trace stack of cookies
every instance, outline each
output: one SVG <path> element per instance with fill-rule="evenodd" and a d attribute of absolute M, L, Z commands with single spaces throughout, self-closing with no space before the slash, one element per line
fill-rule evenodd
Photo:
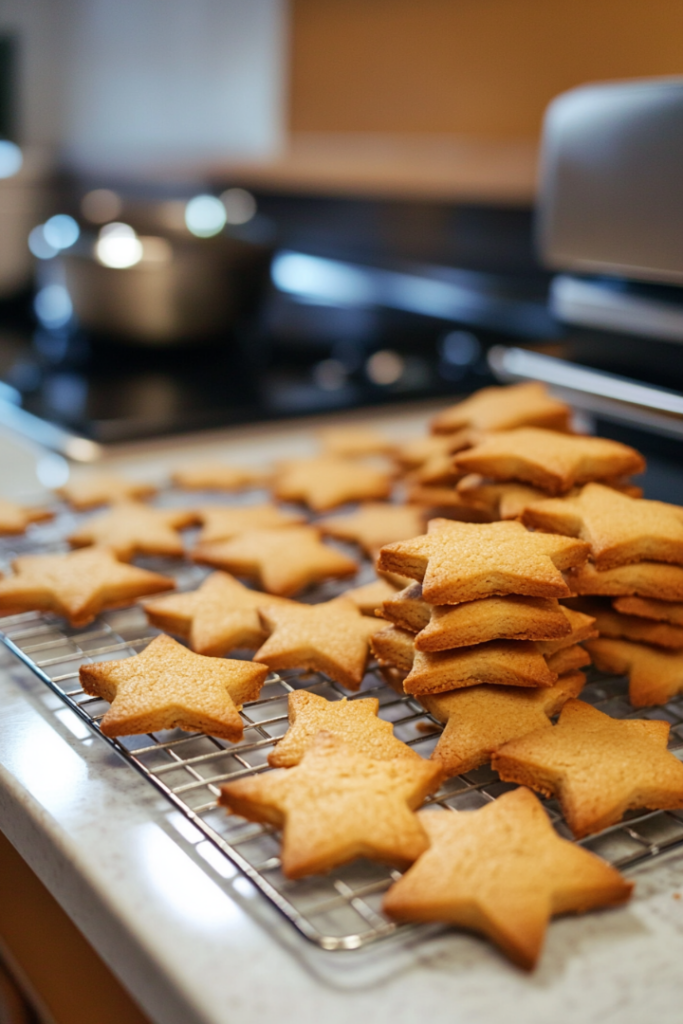
<path fill-rule="evenodd" d="M 607 672 L 630 675 L 630 702 L 636 707 L 664 703 L 683 690 L 683 507 L 631 497 L 593 482 L 572 496 L 541 501 L 527 507 L 522 520 L 537 530 L 547 530 L 580 538 L 591 545 L 590 561 L 567 574 L 573 592 L 581 596 L 573 604 L 595 617 L 600 636 L 588 645 L 598 668 Z"/>
<path fill-rule="evenodd" d="M 578 642 L 595 635 L 590 615 L 560 606 L 558 599 L 572 594 L 561 573 L 585 564 L 590 545 L 574 538 L 530 532 L 517 522 L 475 524 L 436 519 L 429 522 L 428 534 L 381 548 L 378 568 L 408 576 L 417 582 L 383 603 L 380 614 L 394 624 L 372 637 L 372 650 L 381 663 L 404 672 L 403 689 L 429 705 L 433 696 L 471 688 L 514 689 L 519 701 L 519 691 L 544 691 L 553 697 L 542 706 L 557 709 L 558 686 L 567 697 L 577 695 L 585 681 L 581 670 L 591 659 Z M 451 775 L 462 770 L 464 761 L 471 767 L 472 751 L 466 757 L 457 756 L 444 766 Z M 487 748 L 478 764 L 491 753 Z M 440 718 L 443 702 L 435 710 Z"/>
<path fill-rule="evenodd" d="M 397 452 L 397 460 L 407 472 L 406 481 L 406 495 L 409 502 L 430 508 L 449 518 L 475 522 L 491 522 L 499 517 L 488 493 L 485 500 L 478 494 L 470 496 L 471 472 L 458 466 L 454 457 L 479 444 L 490 432 L 507 431 L 526 426 L 542 427 L 549 431 L 570 432 L 571 411 L 568 406 L 549 395 L 544 385 L 535 382 L 506 387 L 492 387 L 484 389 L 440 413 L 431 423 L 431 436 L 412 442 Z"/>
<path fill-rule="evenodd" d="M 608 439 L 564 434 L 536 427 L 523 427 L 489 434 L 473 447 L 454 456 L 454 466 L 463 476 L 455 489 L 464 504 L 493 519 L 520 519 L 529 505 L 558 495 L 576 494 L 580 486 L 590 482 L 596 482 L 638 498 L 642 492 L 630 482 L 630 474 L 643 472 L 645 465 L 643 457 L 632 448 Z"/>

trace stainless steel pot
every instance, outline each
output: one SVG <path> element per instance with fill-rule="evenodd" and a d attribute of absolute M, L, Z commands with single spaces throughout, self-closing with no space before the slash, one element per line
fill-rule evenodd
<path fill-rule="evenodd" d="M 217 336 L 228 331 L 238 319 L 254 307 L 266 282 L 271 253 L 268 248 L 225 236 L 207 239 L 144 237 L 140 239 L 143 249 L 142 259 L 133 266 L 117 267 L 104 265 L 96 259 L 92 238 L 61 255 L 66 284 L 78 322 L 87 330 L 132 343 L 154 346 L 179 345 Z"/>

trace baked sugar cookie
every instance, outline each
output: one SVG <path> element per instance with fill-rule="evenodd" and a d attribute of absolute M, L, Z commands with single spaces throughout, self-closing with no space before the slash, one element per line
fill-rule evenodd
<path fill-rule="evenodd" d="M 186 466 L 178 469 L 172 475 L 172 481 L 175 486 L 181 489 L 196 490 L 213 490 L 233 492 L 265 484 L 268 478 L 266 473 L 243 467 L 229 465 L 217 460 L 212 460 Z"/>
<path fill-rule="evenodd" d="M 273 492 L 278 499 L 286 501 L 303 501 L 314 511 L 323 512 L 348 502 L 387 499 L 391 493 L 392 483 L 391 474 L 360 462 L 328 456 L 291 460 L 282 463 L 277 467 L 273 482 Z"/>
<path fill-rule="evenodd" d="M 388 599 L 396 593 L 396 588 L 384 579 L 378 579 L 367 584 L 344 591 L 343 596 L 349 599 L 358 607 L 362 614 L 369 616 L 374 616 L 377 609 L 381 608 L 383 601 Z"/>
<path fill-rule="evenodd" d="M 540 955 L 550 916 L 622 904 L 628 900 L 634 886 L 597 856 L 557 835 L 539 801 L 525 788 L 503 794 L 491 804 L 472 812 L 420 812 L 419 817 L 429 837 L 430 847 L 384 897 L 383 910 L 398 921 L 441 922 L 480 932 L 496 944 L 508 958 L 523 969 L 533 969 Z"/>
<path fill-rule="evenodd" d="M 291 879 L 327 872 L 360 856 L 405 868 L 427 849 L 429 844 L 424 828 L 413 811 L 438 787 L 441 776 L 439 766 L 420 758 L 371 759 L 325 731 L 317 735 L 297 766 L 290 769 L 278 769 L 223 785 L 219 802 L 231 812 L 253 821 L 269 823 L 283 829 L 281 858 L 283 875 Z"/>
<path fill-rule="evenodd" d="M 58 489 L 56 493 L 78 510 L 88 510 L 97 506 L 127 500 L 145 499 L 156 494 L 158 488 L 146 482 L 129 480 L 115 474 L 101 473 L 77 477 Z"/>
<path fill-rule="evenodd" d="M 107 512 L 88 520 L 67 539 L 73 547 L 104 546 L 113 550 L 120 559 L 127 561 L 140 554 L 180 557 L 184 554 L 183 542 L 177 531 L 192 525 L 197 521 L 196 513 L 189 510 L 152 508 L 139 502 L 122 501 L 115 504 Z"/>
<path fill-rule="evenodd" d="M 229 540 L 200 544 L 192 552 L 193 560 L 219 568 L 237 575 L 255 579 L 270 593 L 282 596 L 289 596 L 309 585 L 330 578 L 341 578 L 355 574 L 359 568 L 356 562 L 320 541 L 317 530 L 308 526 L 294 526 L 285 528 L 251 530 Z"/>
<path fill-rule="evenodd" d="M 342 597 L 326 602 L 312 605 L 290 602 L 261 607 L 260 616 L 269 635 L 255 655 L 256 660 L 265 664 L 275 671 L 296 668 L 323 672 L 332 679 L 351 690 L 357 690 L 362 682 L 368 658 L 370 637 L 383 627 L 377 619 L 364 616 L 353 602 Z"/>
<path fill-rule="evenodd" d="M 523 523 L 534 528 L 578 537 L 591 545 L 591 558 L 599 570 L 642 561 L 657 561 L 683 564 L 683 508 L 661 502 L 633 498 L 596 483 L 588 483 L 576 496 L 542 501 L 529 505 L 523 513 Z"/>
<path fill-rule="evenodd" d="M 411 538 L 422 533 L 425 527 L 425 518 L 423 512 L 415 507 L 384 502 L 366 502 L 350 514 L 330 517 L 317 521 L 316 526 L 324 534 L 343 540 L 356 542 L 368 553 L 386 544 Z"/>
<path fill-rule="evenodd" d="M 683 567 L 677 565 L 644 561 L 601 571 L 591 562 L 571 570 L 567 574 L 567 581 L 573 593 L 577 595 L 629 596 L 635 595 L 646 598 L 675 602 L 683 602 Z"/>
<path fill-rule="evenodd" d="M 244 732 L 239 712 L 243 703 L 257 699 L 269 669 L 255 662 L 206 657 L 191 652 L 169 637 L 162 635 L 155 638 L 141 654 L 120 660 L 84 665 L 79 670 L 81 685 L 85 692 L 110 702 L 111 706 L 99 724 L 104 735 L 115 736 L 155 732 L 175 728 L 206 733 L 233 741 L 240 740 Z"/>
<path fill-rule="evenodd" d="M 551 430 L 566 431 L 570 429 L 571 410 L 566 404 L 550 396 L 543 383 L 532 382 L 503 387 L 492 387 L 481 389 L 469 397 L 448 408 L 434 418 L 431 425 L 433 434 L 450 433 L 467 428 L 473 428 L 480 431 L 497 431 L 508 430 L 525 425 L 533 425 Z"/>
<path fill-rule="evenodd" d="M 544 728 L 504 745 L 493 755 L 492 766 L 504 781 L 517 782 L 559 799 L 567 823 L 577 839 L 599 831 L 619 822 L 628 809 L 662 809 L 683 807 L 683 764 L 666 749 L 670 728 L 669 722 L 611 718 L 582 701 L 570 699 L 563 708 L 557 725 L 550 729 Z"/>
<path fill-rule="evenodd" d="M 541 728 L 550 727 L 550 719 L 559 712 L 568 699 L 578 697 L 585 683 L 585 675 L 577 671 L 561 676 L 552 687 L 529 688 L 482 685 L 440 694 L 420 696 L 420 702 L 433 717 L 446 725 L 431 758 L 438 762 L 447 776 L 454 776 L 472 770 L 489 761 L 494 751 L 506 743 Z"/>
<path fill-rule="evenodd" d="M 618 597 L 612 603 L 616 611 L 625 614 L 656 621 L 667 622 L 677 626 L 683 626 L 683 603 L 672 602 L 650 598 L 633 596 L 629 597 Z"/>
<path fill-rule="evenodd" d="M 92 621 L 102 610 L 129 605 L 139 597 L 175 588 L 175 582 L 169 577 L 121 563 L 110 549 L 97 547 L 85 549 L 66 554 L 21 556 L 13 562 L 14 574 L 0 580 L 0 609 L 4 615 L 33 610 L 50 611 L 67 618 L 72 626 L 83 626 Z"/>
<path fill-rule="evenodd" d="M 375 760 L 389 760 L 395 758 L 419 758 L 418 754 L 410 747 L 395 737 L 391 723 L 378 717 L 379 701 L 375 698 L 331 701 L 305 690 L 297 690 L 289 694 L 288 703 L 290 728 L 267 759 L 272 767 L 290 768 L 298 764 L 318 733 L 323 730 L 341 740 L 351 748 Z"/>
<path fill-rule="evenodd" d="M 495 480 L 518 480 L 555 494 L 566 492 L 574 485 L 644 471 L 645 461 L 637 451 L 623 444 L 603 438 L 564 435 L 553 431 L 527 427 L 489 435 L 478 445 L 453 457 L 455 468 L 464 473 L 474 472 Z"/>
<path fill-rule="evenodd" d="M 510 595 L 503 597 L 489 597 L 453 606 L 434 606 L 431 610 L 430 622 L 417 634 L 415 641 L 416 649 L 424 651 L 440 651 L 478 644 L 497 639 L 532 640 L 548 640 L 566 637 L 572 630 L 564 609 L 553 599 Z"/>
<path fill-rule="evenodd" d="M 597 668 L 602 672 L 629 676 L 629 698 L 633 706 L 637 708 L 663 704 L 683 692 L 683 652 L 658 649 L 648 645 L 625 640 L 600 637 L 585 644 Z"/>
<path fill-rule="evenodd" d="M 300 514 L 285 511 L 270 503 L 252 505 L 227 507 L 223 506 L 206 506 L 197 510 L 197 518 L 203 524 L 198 540 L 200 544 L 221 540 L 231 539 L 247 531 L 257 529 L 271 529 L 305 523 L 305 517 Z"/>
<path fill-rule="evenodd" d="M 23 534 L 29 525 L 35 523 L 52 519 L 55 514 L 50 510 L 45 508 L 25 506 L 0 498 L 0 535 L 10 535 Z"/>
<path fill-rule="evenodd" d="M 571 593 L 562 576 L 562 572 L 585 562 L 590 548 L 586 543 L 570 538 L 541 533 L 531 533 L 518 522 L 500 522 L 488 524 L 472 524 L 436 519 L 429 522 L 427 535 L 383 547 L 378 558 L 378 568 L 411 577 L 421 582 L 424 599 L 433 604 L 456 604 L 484 597 L 512 594 L 541 597 L 566 597 Z"/>

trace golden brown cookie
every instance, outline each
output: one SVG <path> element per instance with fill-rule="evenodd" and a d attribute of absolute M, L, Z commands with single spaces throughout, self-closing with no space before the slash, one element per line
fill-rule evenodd
<path fill-rule="evenodd" d="M 460 501 L 470 507 L 488 515 L 491 521 L 502 519 L 518 519 L 528 505 L 551 496 L 547 492 L 529 485 L 513 481 L 501 482 L 487 480 L 479 474 L 470 473 L 460 479 L 456 488 Z"/>
<path fill-rule="evenodd" d="M 621 613 L 651 620 L 671 623 L 672 625 L 683 626 L 683 603 L 678 603 L 655 599 L 633 596 L 629 597 L 618 597 L 612 602 L 614 609 Z"/>
<path fill-rule="evenodd" d="M 598 569 L 606 569 L 644 560 L 683 564 L 683 508 L 659 502 L 632 498 L 597 483 L 588 483 L 576 496 L 546 500 L 535 503 L 526 508 L 523 514 L 523 522 L 530 527 L 578 537 L 591 545 L 591 558 Z"/>
<path fill-rule="evenodd" d="M 454 485 L 427 485 L 408 481 L 406 491 L 406 503 L 421 506 L 431 515 L 442 515 L 453 520 L 478 523 L 494 521 L 497 517 L 483 510 L 464 502 Z"/>
<path fill-rule="evenodd" d="M 307 526 L 294 526 L 286 528 L 253 530 L 226 541 L 218 541 L 198 545 L 191 554 L 195 561 L 223 569 L 234 574 L 258 580 L 266 591 L 282 596 L 289 596 L 309 585 L 327 579 L 354 575 L 359 568 L 356 562 L 320 541 L 317 530 Z"/>
<path fill-rule="evenodd" d="M 432 606 L 425 602 L 422 596 L 422 586 L 416 582 L 411 582 L 409 586 L 395 593 L 388 599 L 382 602 L 381 611 L 377 613 L 402 629 L 414 633 L 418 633 L 428 625 L 432 614 Z"/>
<path fill-rule="evenodd" d="M 0 580 L 0 609 L 5 614 L 33 610 L 50 611 L 67 618 L 73 626 L 83 626 L 92 621 L 102 610 L 129 605 L 142 596 L 173 589 L 176 583 L 169 577 L 121 563 L 110 549 L 97 547 L 65 554 L 21 556 L 13 562 L 14 575 Z"/>
<path fill-rule="evenodd" d="M 370 583 L 344 591 L 343 596 L 349 599 L 358 607 L 362 614 L 369 616 L 374 616 L 377 609 L 381 608 L 383 601 L 388 599 L 396 593 L 396 588 L 384 579 L 378 579 Z"/>
<path fill-rule="evenodd" d="M 399 447 L 395 454 L 397 461 L 406 469 L 414 469 L 422 465 L 435 456 L 450 455 L 470 445 L 472 436 L 470 430 L 463 430 L 459 432 L 446 435 L 429 435 L 417 438 Z"/>
<path fill-rule="evenodd" d="M 504 781 L 517 782 L 559 799 L 567 823 L 577 838 L 599 831 L 619 822 L 628 809 L 662 809 L 683 807 L 683 765 L 666 749 L 670 727 L 669 722 L 611 718 L 582 701 L 571 699 L 564 705 L 557 725 L 551 729 L 542 729 L 504 745 L 493 755 L 492 766 Z"/>
<path fill-rule="evenodd" d="M 415 641 L 416 649 L 424 651 L 440 651 L 478 644 L 498 639 L 533 640 L 548 640 L 562 638 L 571 633 L 571 627 L 565 612 L 556 599 L 510 596 L 485 598 L 453 606 L 434 606 L 431 610 L 430 622 L 417 634 Z"/>
<path fill-rule="evenodd" d="M 271 771 L 223 785 L 219 802 L 232 812 L 253 821 L 266 822 L 283 829 L 281 858 L 283 875 L 291 879 L 327 872 L 360 856 L 403 868 L 414 861 L 428 846 L 428 839 L 414 811 L 440 783 L 440 769 L 432 762 L 416 758 L 372 759 L 350 747 L 329 733 L 321 732 L 315 738 L 297 767 Z"/>
<path fill-rule="evenodd" d="M 549 919 L 554 914 L 586 911 L 594 908 L 622 904 L 628 900 L 634 886 L 597 856 L 558 836 L 540 802 L 525 788 L 503 794 L 495 802 L 473 812 L 420 811 L 420 819 L 429 836 L 431 846 L 384 897 L 383 911 L 399 921 L 446 923 L 483 933 L 514 963 L 527 970 L 534 967 L 540 955 Z"/>
<path fill-rule="evenodd" d="M 107 512 L 88 520 L 74 533 L 67 538 L 73 547 L 102 546 L 111 548 L 120 559 L 127 561 L 140 554 L 181 557 L 184 553 L 183 541 L 176 532 L 197 522 L 196 513 L 190 510 L 153 508 L 138 502 L 122 501 L 115 504 Z"/>
<path fill-rule="evenodd" d="M 411 577 L 421 582 L 425 601 L 434 604 L 456 604 L 484 597 L 512 594 L 542 597 L 562 597 L 571 594 L 561 572 L 584 563 L 590 547 L 583 542 L 549 534 L 528 532 L 519 522 L 502 522 L 487 524 L 473 524 L 437 519 L 429 522 L 427 535 L 383 547 L 379 554 L 378 568 Z"/>
<path fill-rule="evenodd" d="M 376 760 L 389 760 L 395 758 L 419 758 L 417 752 L 394 736 L 391 723 L 378 717 L 379 701 L 375 698 L 331 701 L 305 690 L 297 690 L 289 694 L 288 705 L 290 728 L 267 759 L 271 767 L 288 768 L 298 765 L 318 733 L 322 730 L 340 739 L 352 749 Z"/>
<path fill-rule="evenodd" d="M 594 617 L 582 611 L 567 607 L 562 605 L 563 612 L 570 626 L 570 632 L 564 636 L 555 640 L 537 641 L 537 648 L 547 657 L 565 648 L 573 646 L 583 641 L 597 636 L 598 632 L 595 626 L 595 621 Z"/>
<path fill-rule="evenodd" d="M 392 454 L 396 446 L 380 432 L 370 427 L 349 425 L 322 429 L 317 432 L 324 454 L 344 458 L 357 458 L 367 456 Z"/>
<path fill-rule="evenodd" d="M 589 641 L 586 645 L 597 668 L 602 672 L 629 676 L 629 698 L 633 706 L 638 708 L 664 704 L 683 691 L 683 652 L 658 649 L 642 643 L 604 637 Z"/>
<path fill-rule="evenodd" d="M 578 697 L 585 683 L 585 674 L 576 671 L 560 677 L 553 686 L 537 688 L 505 687 L 482 685 L 441 694 L 420 696 L 420 702 L 433 717 L 446 725 L 431 756 L 449 777 L 469 771 L 489 761 L 494 751 L 506 743 L 543 727 L 550 727 L 550 719 L 558 713 L 568 699 Z"/>
<path fill-rule="evenodd" d="M 683 650 L 683 627 L 663 622 L 631 615 L 625 615 L 615 610 L 609 605 L 604 605 L 595 600 L 584 607 L 595 619 L 599 635 L 611 638 L 621 638 L 673 650 Z"/>
<path fill-rule="evenodd" d="M 276 671 L 295 668 L 322 672 L 350 690 L 357 690 L 362 682 L 369 654 L 369 642 L 371 635 L 382 628 L 382 623 L 375 618 L 364 617 L 353 602 L 343 597 L 326 602 L 312 605 L 290 602 L 261 607 L 260 616 L 269 635 L 254 657 Z"/>
<path fill-rule="evenodd" d="M 87 510 L 102 505 L 127 500 L 143 499 L 155 495 L 158 488 L 147 483 L 129 480 L 114 474 L 101 473 L 75 478 L 57 490 L 57 494 L 78 510 Z"/>
<path fill-rule="evenodd" d="M 266 484 L 268 477 L 266 473 L 244 467 L 229 465 L 218 460 L 212 460 L 181 467 L 173 473 L 171 478 L 173 485 L 181 489 L 194 490 L 213 490 L 233 492 Z"/>
<path fill-rule="evenodd" d="M 196 510 L 197 518 L 203 525 L 198 539 L 199 544 L 220 540 L 227 540 L 247 531 L 257 529 L 271 529 L 304 523 L 306 521 L 303 515 L 282 510 L 271 503 L 265 503 L 254 505 L 224 507 L 226 506 L 206 506 Z"/>
<path fill-rule="evenodd" d="M 646 462 L 637 451 L 620 443 L 602 438 L 566 435 L 551 431 L 529 427 L 489 435 L 478 445 L 453 457 L 456 469 L 464 473 L 478 473 L 495 480 L 516 480 L 526 482 L 554 494 L 566 492 L 575 485 L 626 474 L 643 472 Z"/>
<path fill-rule="evenodd" d="M 23 534 L 29 525 L 38 522 L 49 520 L 54 517 L 54 512 L 45 508 L 24 506 L 4 499 L 0 499 L 0 535 L 10 535 Z"/>
<path fill-rule="evenodd" d="M 683 601 L 683 568 L 677 565 L 654 562 L 640 562 L 601 571 L 591 562 L 587 562 L 582 566 L 567 572 L 567 582 L 573 594 L 578 595 L 627 596 L 637 595 L 643 597 L 675 602 Z"/>
<path fill-rule="evenodd" d="M 421 533 L 425 527 L 425 519 L 423 511 L 410 506 L 387 503 L 368 502 L 363 504 L 354 512 L 344 515 L 330 517 L 317 521 L 315 525 L 324 534 L 343 540 L 357 542 L 365 551 L 370 553 L 386 544 L 411 538 Z"/>
<path fill-rule="evenodd" d="M 404 682 L 404 692 L 413 694 L 436 693 L 487 683 L 508 686 L 551 686 L 557 681 L 557 674 L 551 670 L 533 642 L 519 641 L 493 641 L 450 651 L 429 653 L 414 650 L 414 635 L 391 625 L 372 636 L 371 648 L 378 660 L 408 672 Z"/>
<path fill-rule="evenodd" d="M 392 479 L 389 473 L 360 462 L 328 456 L 291 460 L 282 463 L 277 467 L 273 482 L 273 492 L 278 499 L 286 501 L 303 501 L 314 511 L 323 512 L 348 502 L 387 499 L 391 493 Z"/>
<path fill-rule="evenodd" d="M 215 572 L 208 576 L 197 590 L 141 602 L 151 624 L 163 630 L 188 639 L 193 652 L 209 656 L 221 656 L 237 648 L 257 649 L 269 636 L 258 614 L 258 608 L 262 605 L 285 600 L 248 588 L 226 573 Z"/>
<path fill-rule="evenodd" d="M 591 664 L 591 658 L 589 653 L 582 645 L 577 644 L 564 647 L 551 654 L 545 655 L 547 665 L 549 670 L 559 676 L 579 670 Z M 542 644 L 537 644 L 538 649 Z"/>
<path fill-rule="evenodd" d="M 79 671 L 81 685 L 85 692 L 110 702 L 111 706 L 99 724 L 104 735 L 115 736 L 155 732 L 175 728 L 206 733 L 236 742 L 243 737 L 243 723 L 238 713 L 243 703 L 257 699 L 269 669 L 255 662 L 206 657 L 191 652 L 168 636 L 162 635 L 155 638 L 140 654 L 121 660 L 82 665 Z"/>
<path fill-rule="evenodd" d="M 421 465 L 410 472 L 406 478 L 406 483 L 418 485 L 444 487 L 454 487 L 462 477 L 462 473 L 455 470 L 453 466 L 453 459 L 450 453 L 432 456 Z"/>
<path fill-rule="evenodd" d="M 538 382 L 532 382 L 503 387 L 490 387 L 479 390 L 469 397 L 448 408 L 434 418 L 431 425 L 432 432 L 437 434 L 450 433 L 469 427 L 482 431 L 498 431 L 509 430 L 525 425 L 543 427 L 550 430 L 565 431 L 570 429 L 571 410 L 566 404 L 550 396 L 544 385 Z"/>

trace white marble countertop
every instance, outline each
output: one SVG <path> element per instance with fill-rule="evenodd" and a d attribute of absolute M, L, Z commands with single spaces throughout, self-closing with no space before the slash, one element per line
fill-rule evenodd
<path fill-rule="evenodd" d="M 624 908 L 553 921 L 539 968 L 529 977 L 510 965 L 483 940 L 444 931 L 427 938 L 410 932 L 352 953 L 324 953 L 300 939 L 242 876 L 218 874 L 204 843 L 160 795 L 83 726 L 26 668 L 4 651 L 0 655 L 0 827 L 155 1023 L 162 1024 L 262 1024 L 270 1018 L 284 1024 L 305 1024 L 315 1019 L 335 1024 L 357 1019 L 407 1024 L 419 1018 L 452 1024 L 486 1024 L 503 1018 L 513 1024 L 564 1024 L 677 1022 L 683 1017 L 683 850 L 630 873 L 637 883 L 634 900 Z M 310 426 L 254 428 L 201 440 L 204 455 L 214 450 L 245 461 L 266 461 L 269 455 L 310 449 Z M 40 476 L 60 474 L 59 461 L 5 435 L 0 437 L 0 473 L 12 486 L 3 490 L 35 499 L 38 489 L 37 465 L 43 460 Z M 159 477 L 200 442 L 181 440 L 119 450 L 111 460 L 133 473 Z M 423 415 L 381 414 L 377 422 L 391 432 L 407 435 L 419 428 Z"/>

